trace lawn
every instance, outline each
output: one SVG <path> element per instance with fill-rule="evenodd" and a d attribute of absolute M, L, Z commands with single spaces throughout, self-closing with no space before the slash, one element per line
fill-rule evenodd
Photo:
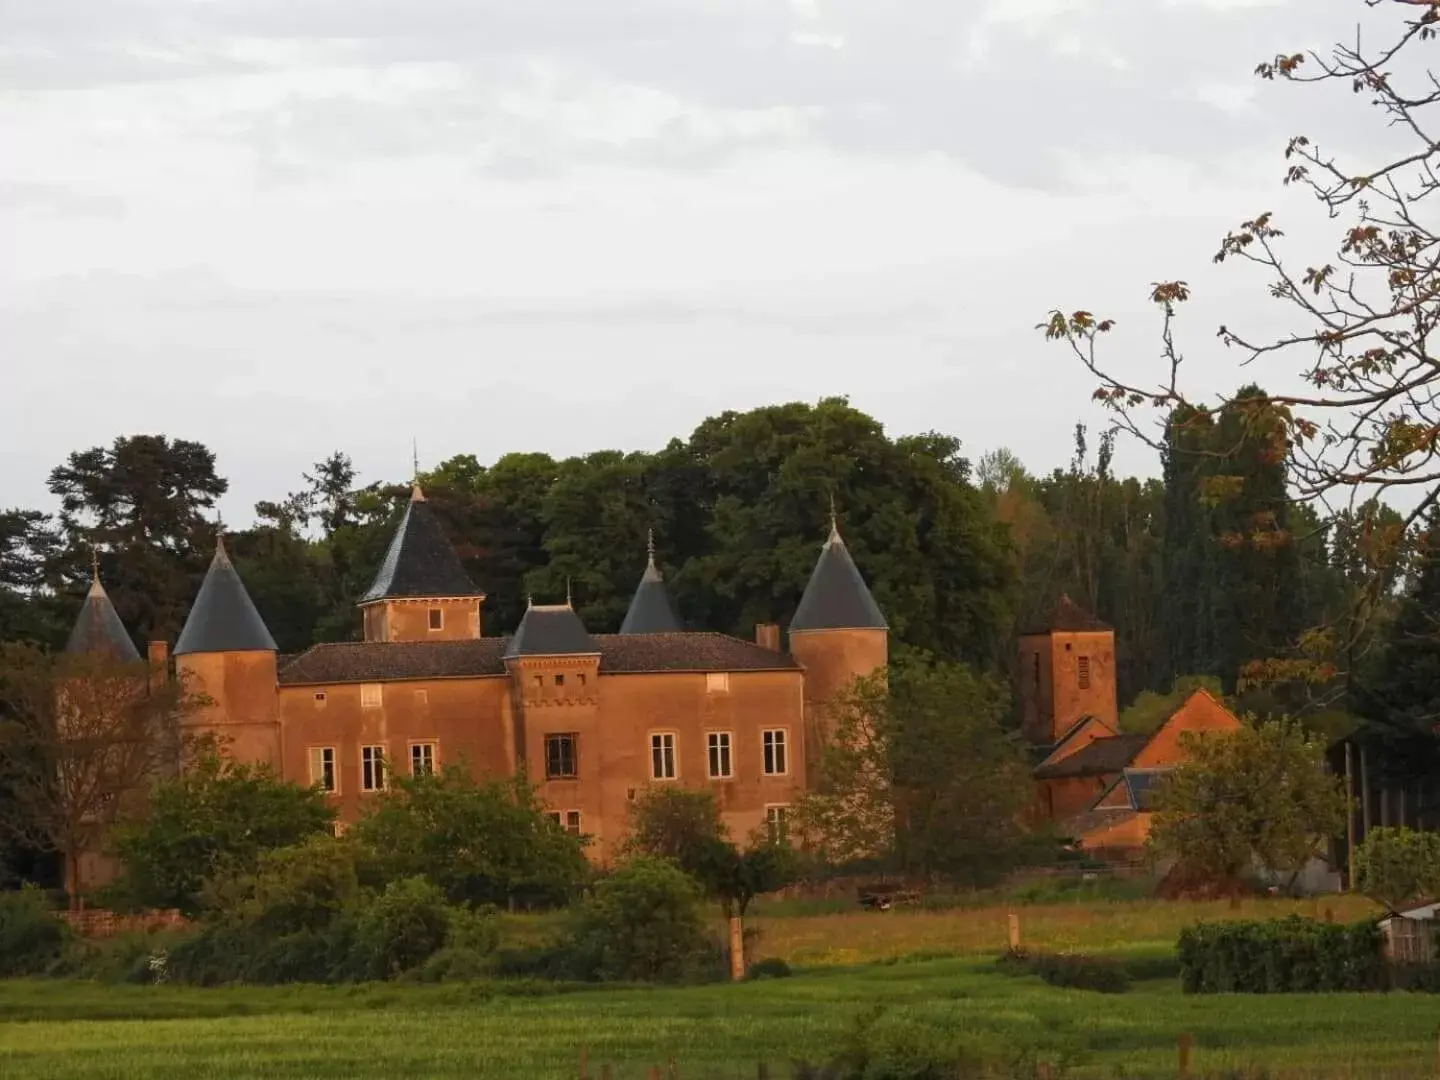
<path fill-rule="evenodd" d="M 1079 1077 L 1173 1076 L 1178 1035 L 1194 1035 L 1196 1076 L 1263 1065 L 1277 1075 L 1316 1077 L 1433 1076 L 1436 1047 L 1436 999 L 1422 996 L 1186 997 L 1171 978 L 1138 983 L 1124 996 L 1063 990 L 994 972 L 991 952 L 1005 944 L 1004 908 L 939 914 L 856 914 L 763 920 L 761 953 L 813 959 L 791 979 L 685 989 L 590 989 L 563 994 L 535 984 L 200 990 L 37 981 L 0 982 L 0 1075 L 10 1077 L 416 1077 L 575 1078 L 582 1048 L 588 1047 L 592 1078 L 612 1063 L 614 1080 L 644 1076 L 649 1066 L 675 1058 L 682 1078 L 754 1077 L 762 1059 L 779 1080 L 793 1059 L 823 1060 L 867 1010 L 886 1007 L 876 1029 L 904 1046 L 941 1039 L 1032 1053 Z M 1164 957 L 1179 925 L 1198 916 L 1233 915 L 1227 906 L 1117 904 L 1020 909 L 1028 941 Z M 1244 916 L 1279 915 L 1294 905 L 1247 903 Z M 895 959 L 898 952 L 972 952 L 949 959 Z M 871 958 L 890 950 L 889 962 L 843 963 L 843 957 Z"/>

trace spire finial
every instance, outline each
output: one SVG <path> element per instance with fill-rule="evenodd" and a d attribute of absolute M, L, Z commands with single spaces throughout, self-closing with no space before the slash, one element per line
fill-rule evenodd
<path fill-rule="evenodd" d="M 838 518 L 833 490 L 829 497 L 829 507 L 831 531 L 828 543 L 834 543 L 841 542 L 841 539 L 838 527 Z"/>
<path fill-rule="evenodd" d="M 411 502 L 425 501 L 425 497 L 419 481 L 420 470 L 418 454 L 418 439 L 412 438 L 412 483 Z"/>
<path fill-rule="evenodd" d="M 573 608 L 573 604 L 571 582 L 571 578 L 568 574 L 566 577 L 566 606 Z"/>
<path fill-rule="evenodd" d="M 653 527 L 647 531 L 647 545 L 648 565 L 651 569 L 655 567 L 655 545 L 653 531 Z"/>
<path fill-rule="evenodd" d="M 92 575 L 92 583 L 98 584 L 100 579 L 98 547 L 92 540 L 90 545 L 91 553 Z"/>
<path fill-rule="evenodd" d="M 224 541 L 224 532 L 223 517 L 217 509 L 216 524 L 216 558 L 228 558 L 225 548 Z"/>
<path fill-rule="evenodd" d="M 527 610 L 533 607 L 533 594 L 527 593 L 526 599 L 527 601 Z"/>

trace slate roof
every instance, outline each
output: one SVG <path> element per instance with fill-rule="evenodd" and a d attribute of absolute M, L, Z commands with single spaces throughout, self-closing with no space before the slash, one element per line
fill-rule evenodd
<path fill-rule="evenodd" d="M 174 654 L 256 651 L 277 651 L 277 646 L 232 564 L 221 540 L 176 644 Z"/>
<path fill-rule="evenodd" d="M 392 643 L 388 642 L 333 643 L 314 646 L 279 669 L 279 682 L 283 685 L 297 685 L 500 676 L 506 675 L 505 659 L 511 638 L 492 637 L 465 641 Z M 791 657 L 732 636 L 716 633 L 661 633 L 640 635 L 591 635 L 603 675 L 672 672 L 733 672 L 769 670 L 800 670 Z"/>
<path fill-rule="evenodd" d="M 133 641 L 127 632 L 100 581 L 97 573 L 67 642 L 66 652 L 74 654 L 104 654 L 124 663 L 138 662 L 140 657 Z"/>
<path fill-rule="evenodd" d="M 391 598 L 431 598 L 478 597 L 483 595 L 469 578 L 434 514 L 417 484 L 375 579 L 357 603 L 364 604 Z"/>
<path fill-rule="evenodd" d="M 790 632 L 835 629 L 887 629 L 887 623 L 847 549 L 836 526 L 832 523 L 831 533 L 821 552 L 789 627 Z"/>
<path fill-rule="evenodd" d="M 525 656 L 574 655 L 594 654 L 600 651 L 569 603 L 562 605 L 532 605 L 528 607 L 513 636 L 509 638 L 504 654 L 506 659 Z"/>
<path fill-rule="evenodd" d="M 1123 734 L 1096 739 L 1081 749 L 1055 762 L 1036 769 L 1034 775 L 1036 779 L 1059 779 L 1120 773 L 1150 740 L 1151 736 L 1144 734 Z"/>
<path fill-rule="evenodd" d="M 656 564 L 652 537 L 648 545 L 649 561 L 633 596 L 620 630 L 620 634 L 642 634 L 678 632 L 682 627 L 664 583 L 663 577 Z"/>
<path fill-rule="evenodd" d="M 1033 636 L 1046 635 L 1057 632 L 1098 632 L 1114 630 L 1111 626 L 1079 606 L 1067 595 L 1062 595 L 1050 617 L 1044 624 L 1024 631 L 1022 636 Z"/>

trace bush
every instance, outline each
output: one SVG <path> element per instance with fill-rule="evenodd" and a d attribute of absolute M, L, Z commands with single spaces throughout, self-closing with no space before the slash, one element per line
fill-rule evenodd
<path fill-rule="evenodd" d="M 1011 975 L 1037 975 L 1048 984 L 1059 987 L 1094 991 L 1104 993 L 1122 993 L 1129 989 L 1130 976 L 1122 962 L 1107 958 L 1067 954 L 1029 953 L 1023 950 L 1011 950 L 999 958 L 996 965 L 1003 973 Z"/>
<path fill-rule="evenodd" d="M 597 883 L 593 895 L 582 907 L 574 938 L 575 955 L 585 974 L 602 979 L 672 982 L 692 977 L 714 959 L 715 946 L 706 934 L 700 910 L 701 892 L 696 882 L 670 861 L 638 856 L 624 864 L 612 874 Z"/>
<path fill-rule="evenodd" d="M 28 885 L 20 890 L 0 894 L 0 978 L 43 973 L 60 959 L 75 936 L 68 925 L 51 910 L 43 890 Z"/>
<path fill-rule="evenodd" d="M 1263 922 L 1228 922 L 1197 925 L 1182 931 L 1177 945 L 1183 993 L 1284 993 L 1383 990 L 1388 983 L 1381 930 L 1372 922 L 1338 926 L 1293 916 L 1286 919 Z"/>
<path fill-rule="evenodd" d="M 750 980 L 756 980 L 766 978 L 783 978 L 792 976 L 792 970 L 786 961 L 777 957 L 769 957 L 756 962 L 750 966 L 745 977 Z"/>
<path fill-rule="evenodd" d="M 361 964 L 370 977 L 383 979 L 394 977 L 419 966 L 445 945 L 451 930 L 450 912 L 443 893 L 424 877 L 411 877 L 391 882 L 384 891 L 361 909 L 356 920 L 356 945 L 363 957 Z"/>

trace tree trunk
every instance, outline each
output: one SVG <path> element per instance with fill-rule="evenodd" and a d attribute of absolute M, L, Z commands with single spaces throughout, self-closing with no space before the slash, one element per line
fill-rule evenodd
<path fill-rule="evenodd" d="M 743 918 L 738 915 L 732 915 L 729 920 L 731 975 L 732 981 L 740 981 L 744 979 L 746 970 L 744 948 Z"/>
<path fill-rule="evenodd" d="M 80 865 L 79 852 L 72 850 L 67 850 L 65 854 L 66 877 L 65 884 L 69 909 L 77 913 L 81 908 Z"/>

